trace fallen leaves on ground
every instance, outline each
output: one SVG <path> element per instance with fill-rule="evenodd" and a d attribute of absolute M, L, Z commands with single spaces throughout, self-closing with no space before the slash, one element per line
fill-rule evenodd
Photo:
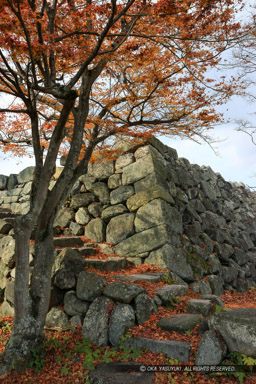
<path fill-rule="evenodd" d="M 76 327 L 74 331 L 58 332 L 46 331 L 46 353 L 43 359 L 38 357 L 34 367 L 25 370 L 21 372 L 12 371 L 1 378 L 1 384 L 29 383 L 34 384 L 71 384 L 75 383 L 82 384 L 86 383 L 89 371 L 84 365 L 86 358 L 86 353 L 76 353 L 74 349 L 77 344 L 82 342 L 83 338 L 81 332 L 81 327 Z M 135 337 L 146 337 L 161 340 L 176 340 L 189 342 L 191 346 L 191 355 L 188 364 L 194 365 L 196 353 L 201 337 L 197 333 L 197 326 L 190 332 L 182 334 L 175 332 L 171 332 L 165 331 L 157 327 L 158 321 L 163 317 L 170 317 L 175 314 L 181 314 L 186 312 L 186 305 L 191 298 L 197 298 L 201 295 L 194 292 L 189 289 L 188 294 L 180 297 L 174 308 L 159 307 L 157 313 L 151 316 L 150 320 L 141 325 L 137 325 L 130 329 L 129 334 Z M 154 378 L 154 384 L 239 384 L 238 379 L 233 376 L 214 375 L 210 375 L 193 372 L 169 372 L 164 373 L 156 372 Z M 251 287 L 247 293 L 226 292 L 221 297 L 224 301 L 224 305 L 229 308 L 250 307 L 256 308 L 256 290 Z M 115 281 L 113 277 L 121 274 L 126 275 L 153 272 L 163 272 L 158 267 L 148 265 L 134 266 L 129 266 L 124 270 L 113 272 L 107 272 L 89 269 L 106 277 L 108 282 Z M 142 355 L 133 360 L 144 365 L 168 365 L 173 364 L 171 360 L 167 358 L 162 354 L 158 354 L 144 350 Z M 0 352 L 3 352 L 5 344 L 10 336 L 12 324 L 12 317 L 1 318 L 0 339 Z M 135 282 L 147 290 L 148 294 L 152 297 L 157 288 L 167 285 L 163 280 L 157 283 L 141 282 Z M 93 363 L 95 367 L 101 361 L 103 357 L 111 348 L 100 348 L 90 344 L 92 351 L 98 351 L 98 356 Z M 256 375 L 246 377 L 243 384 L 256 384 Z M 119 361 L 122 355 L 121 351 L 117 351 L 116 355 L 113 360 Z"/>

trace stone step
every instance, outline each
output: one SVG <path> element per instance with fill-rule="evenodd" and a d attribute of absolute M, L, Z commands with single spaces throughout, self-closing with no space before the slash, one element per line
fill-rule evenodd
<path fill-rule="evenodd" d="M 79 236 L 64 236 L 62 237 L 54 237 L 54 246 L 59 246 L 64 248 L 67 247 L 82 246 L 85 244 Z"/>
<path fill-rule="evenodd" d="M 144 273 L 140 274 L 124 275 L 117 275 L 112 278 L 128 282 L 132 281 L 137 282 L 145 282 L 143 281 L 150 282 L 157 282 L 161 281 L 162 277 L 163 276 L 167 274 L 165 273 Z"/>
<path fill-rule="evenodd" d="M 8 216 L 4 218 L 5 221 L 9 223 L 13 226 L 15 225 L 16 219 L 14 216 Z"/>
<path fill-rule="evenodd" d="M 97 269 L 105 271 L 116 271 L 120 269 L 124 269 L 126 265 L 126 259 L 122 257 L 110 257 L 107 259 L 87 259 L 85 260 L 86 264 L 86 266 L 90 266 Z"/>
<path fill-rule="evenodd" d="M 187 362 L 189 361 L 191 346 L 190 348 L 190 343 L 182 341 L 170 340 L 158 340 L 147 338 L 133 337 L 133 338 L 125 340 L 124 344 L 126 348 L 137 349 L 145 348 L 152 352 L 165 354 L 168 358 L 177 359 L 181 362 Z"/>
<path fill-rule="evenodd" d="M 95 369 L 89 373 L 88 378 L 90 383 L 97 384 L 107 383 L 110 384 L 119 384 L 123 383 L 128 384 L 153 384 L 154 373 L 150 372 L 145 372 L 140 370 L 141 364 L 133 362 L 113 362 L 109 363 L 102 363 L 97 365 Z"/>
<path fill-rule="evenodd" d="M 15 214 L 14 214 L 7 210 L 3 209 L 1 210 L 0 211 L 0 217 L 1 219 L 5 219 L 7 217 L 15 217 Z"/>
<path fill-rule="evenodd" d="M 175 314 L 171 317 L 165 318 L 161 318 L 158 322 L 156 326 L 166 331 L 173 332 L 177 332 L 183 334 L 187 331 L 190 331 L 198 325 L 203 321 L 203 316 L 200 314 Z"/>
<path fill-rule="evenodd" d="M 98 252 L 96 248 L 88 247 L 77 247 L 79 248 L 73 247 L 68 247 L 69 248 L 79 251 L 82 256 L 95 256 L 97 253 Z M 68 248 L 66 247 L 61 248 L 57 249 L 57 254 L 59 254 L 63 249 Z"/>

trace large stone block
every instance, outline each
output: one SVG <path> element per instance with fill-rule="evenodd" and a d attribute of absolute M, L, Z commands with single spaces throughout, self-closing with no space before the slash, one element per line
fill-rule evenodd
<path fill-rule="evenodd" d="M 197 365 L 216 365 L 220 364 L 227 352 L 227 346 L 221 341 L 217 335 L 213 330 L 210 330 L 205 332 L 201 340 L 197 351 L 195 363 Z"/>
<path fill-rule="evenodd" d="M 106 184 L 102 182 L 97 182 L 92 185 L 92 191 L 99 199 L 103 204 L 108 204 L 110 200 L 110 195 L 109 190 Z"/>
<path fill-rule="evenodd" d="M 185 251 L 181 249 L 175 248 L 169 244 L 165 244 L 164 246 L 156 250 L 151 252 L 149 257 L 145 259 L 146 264 L 151 264 L 159 266 L 160 268 L 169 270 L 177 274 L 178 276 L 187 281 L 194 281 L 194 276 L 193 271 L 191 265 L 187 261 L 187 256 Z"/>
<path fill-rule="evenodd" d="M 109 326 L 109 340 L 112 345 L 117 347 L 120 345 L 121 341 L 121 337 L 126 334 L 129 329 L 135 325 L 135 314 L 133 309 L 131 305 L 125 304 L 119 304 L 112 310 Z"/>
<path fill-rule="evenodd" d="M 214 314 L 208 321 L 209 327 L 219 332 L 225 341 L 227 345 L 230 352 L 236 351 L 251 357 L 256 358 L 256 308 L 239 308 L 237 309 L 233 309 L 227 312 L 222 312 L 218 314 Z"/>
<path fill-rule="evenodd" d="M 91 240 L 96 242 L 100 242 L 105 241 L 105 231 L 106 229 L 105 224 L 101 218 L 95 218 L 88 223 L 85 228 L 84 235 Z"/>
<path fill-rule="evenodd" d="M 136 232 L 140 232 L 160 224 L 165 224 L 169 226 L 171 230 L 177 233 L 182 233 L 182 217 L 180 213 L 179 213 L 177 209 L 171 206 L 165 201 L 161 199 L 155 199 L 138 209 L 135 220 L 135 228 Z"/>
<path fill-rule="evenodd" d="M 107 220 L 111 218 L 122 214 L 126 212 L 127 212 L 127 208 L 122 204 L 116 204 L 118 205 L 108 207 L 102 211 L 102 218 Z"/>
<path fill-rule="evenodd" d="M 140 286 L 133 284 L 128 284 L 121 282 L 115 282 L 106 286 L 103 292 L 104 295 L 110 298 L 123 303 L 129 304 L 138 294 L 146 292 L 145 291 L 145 289 L 140 287 Z"/>
<path fill-rule="evenodd" d="M 127 206 L 130 211 L 134 211 L 143 206 L 152 200 L 160 198 L 161 199 L 173 205 L 175 204 L 175 203 L 172 197 L 167 190 L 162 187 L 163 186 L 154 185 L 147 189 L 137 193 L 131 197 L 127 200 Z"/>
<path fill-rule="evenodd" d="M 153 174 L 148 175 L 144 178 L 134 183 L 135 192 L 137 193 L 149 188 L 153 185 L 160 185 L 165 189 L 168 191 L 169 187 L 169 186 L 166 180 L 162 176 L 155 172 L 151 173 Z"/>
<path fill-rule="evenodd" d="M 125 239 L 134 233 L 134 219 L 135 215 L 131 213 L 127 213 L 127 214 L 120 215 L 116 217 L 112 218 L 107 226 L 106 233 L 106 241 L 113 245 L 118 243 Z"/>
<path fill-rule="evenodd" d="M 21 171 L 17 176 L 18 183 L 21 184 L 28 182 L 33 180 L 34 176 L 35 167 L 31 166 L 30 166 Z"/>
<path fill-rule="evenodd" d="M 112 191 L 110 194 L 110 202 L 112 205 L 120 203 L 125 201 L 134 194 L 134 190 L 133 186 L 120 186 Z"/>
<path fill-rule="evenodd" d="M 8 177 L 4 175 L 0 175 L 0 190 L 5 190 L 7 188 L 8 178 Z"/>
<path fill-rule="evenodd" d="M 76 290 L 77 292 L 77 296 L 80 300 L 84 300 L 92 302 L 93 301 L 98 297 L 102 295 L 102 290 L 104 286 L 105 286 L 107 282 L 105 278 L 97 274 L 85 271 L 81 271 L 78 277 Z"/>
<path fill-rule="evenodd" d="M 141 179 L 154 172 L 158 173 L 159 174 L 164 178 L 166 178 L 166 170 L 162 162 L 161 162 L 153 153 L 148 155 L 141 158 L 134 163 L 131 164 L 124 168 L 123 167 L 122 181 L 123 185 L 130 184 L 131 184 Z"/>
<path fill-rule="evenodd" d="M 53 225 L 54 228 L 59 228 L 59 227 L 63 228 L 67 227 L 74 218 L 75 215 L 73 210 L 70 208 L 66 208 L 64 207 L 59 210 L 55 218 Z"/>
<path fill-rule="evenodd" d="M 4 236 L 0 241 L 0 253 L 1 259 L 4 264 L 10 268 L 11 268 L 14 266 L 16 258 L 15 251 L 15 241 L 13 237 L 11 236 Z"/>
<path fill-rule="evenodd" d="M 115 249 L 116 254 L 123 256 L 135 256 L 142 253 L 158 248 L 172 240 L 170 232 L 169 227 L 165 225 L 160 225 L 136 234 L 124 240 L 117 245 Z"/>
<path fill-rule="evenodd" d="M 83 336 L 98 346 L 108 346 L 108 325 L 110 318 L 111 309 L 114 305 L 113 301 L 106 297 L 102 296 L 95 299 L 89 308 L 84 319 L 82 331 Z"/>
<path fill-rule="evenodd" d="M 146 338 L 135 338 L 135 337 L 124 341 L 127 348 L 136 349 L 145 348 L 153 352 L 158 353 L 162 353 L 171 359 L 177 359 L 181 362 L 188 362 L 190 355 L 190 344 L 187 342 L 172 340 L 158 340 Z"/>
<path fill-rule="evenodd" d="M 100 180 L 102 180 L 106 179 L 114 173 L 114 163 L 111 159 L 111 161 L 100 161 L 93 163 L 89 163 L 88 170 L 88 175 L 91 176 L 92 176 Z"/>
<path fill-rule="evenodd" d="M 73 196 L 71 200 L 70 207 L 74 209 L 77 209 L 81 207 L 88 206 L 88 205 L 96 200 L 96 196 L 92 193 L 83 193 L 74 195 Z"/>

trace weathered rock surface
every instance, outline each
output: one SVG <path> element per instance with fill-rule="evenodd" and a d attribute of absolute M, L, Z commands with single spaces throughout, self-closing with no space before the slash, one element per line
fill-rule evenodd
<path fill-rule="evenodd" d="M 164 340 L 158 340 L 146 338 L 133 338 L 125 340 L 125 346 L 128 348 L 135 348 L 139 349 L 142 348 L 146 348 L 150 351 L 158 353 L 163 353 L 169 358 L 173 359 L 177 359 L 181 362 L 186 362 L 189 360 L 190 352 L 190 344 L 186 342 L 171 340 L 166 341 Z"/>
<path fill-rule="evenodd" d="M 214 329 L 220 333 L 227 345 L 230 352 L 236 351 L 251 357 L 256 358 L 256 309 L 252 308 L 240 308 L 238 309 L 233 309 L 227 312 L 222 312 L 218 314 L 213 315 L 208 321 L 210 329 Z"/>
<path fill-rule="evenodd" d="M 67 315 L 61 310 L 55 307 L 53 307 L 47 315 L 46 320 L 46 325 L 60 327 L 64 327 L 64 328 L 69 326 L 69 323 Z"/>
<path fill-rule="evenodd" d="M 89 308 L 84 319 L 82 331 L 83 336 L 84 336 L 98 346 L 108 346 L 108 324 L 110 317 L 110 310 L 115 303 L 108 298 L 103 296 L 95 299 Z"/>
<path fill-rule="evenodd" d="M 195 364 L 204 366 L 205 365 L 217 365 L 221 363 L 227 352 L 227 346 L 220 340 L 215 331 L 209 330 L 204 333 L 199 345 L 196 355 Z"/>
<path fill-rule="evenodd" d="M 85 300 L 91 302 L 95 300 L 98 297 L 102 295 L 102 290 L 104 286 L 105 286 L 107 282 L 105 278 L 97 274 L 85 271 L 81 271 L 78 277 L 76 289 L 78 299 Z"/>
<path fill-rule="evenodd" d="M 137 285 L 123 283 L 121 282 L 116 282 L 110 284 L 106 286 L 103 292 L 104 295 L 118 301 L 129 304 L 138 294 L 146 292 L 144 291 L 146 290 L 142 288 Z"/>
<path fill-rule="evenodd" d="M 170 318 L 163 318 L 158 321 L 157 326 L 164 330 L 171 332 L 175 332 L 184 333 L 187 331 L 191 331 L 197 325 L 199 325 L 203 318 L 201 315 L 195 314 L 181 314 L 177 315 L 174 315 Z"/>
<path fill-rule="evenodd" d="M 157 307 L 153 299 L 150 298 L 147 294 L 143 293 L 140 293 L 135 299 L 135 308 L 136 318 L 138 322 L 138 324 L 142 324 L 146 321 L 149 320 L 151 315 L 157 312 Z"/>
<path fill-rule="evenodd" d="M 89 373 L 88 378 L 90 384 L 118 384 L 122 383 L 129 384 L 153 384 L 153 380 L 154 376 L 152 373 L 144 372 L 140 372 L 140 368 L 141 364 L 133 362 L 114 362 L 112 363 L 102 363 L 97 365 L 95 369 Z M 138 367 L 135 369 L 136 365 Z"/>
<path fill-rule="evenodd" d="M 131 327 L 135 325 L 135 314 L 133 309 L 131 305 L 125 304 L 119 304 L 112 310 L 109 326 L 109 340 L 112 345 L 116 347 L 120 345 L 122 336 L 127 333 L 127 332 Z"/>

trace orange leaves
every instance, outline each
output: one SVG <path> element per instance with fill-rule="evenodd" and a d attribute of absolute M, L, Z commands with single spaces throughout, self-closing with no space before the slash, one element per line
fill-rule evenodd
<path fill-rule="evenodd" d="M 202 133 L 220 119 L 213 109 L 215 105 L 223 103 L 236 91 L 234 87 L 208 78 L 207 71 L 218 63 L 220 52 L 231 43 L 230 36 L 239 35 L 240 27 L 231 20 L 236 9 L 232 2 L 192 0 L 135 0 L 129 9 L 125 10 L 126 2 L 118 1 L 114 11 L 110 1 L 78 1 L 74 2 L 58 2 L 55 10 L 50 11 L 51 3 L 42 8 L 42 2 L 21 1 L 19 9 L 15 3 L 13 8 L 9 2 L 1 2 L 0 27 L 0 43 L 5 50 L 4 57 L 0 57 L 0 89 L 35 103 L 35 109 L 38 113 L 40 144 L 47 147 L 63 106 L 63 100 L 56 96 L 55 89 L 64 90 L 80 69 L 87 77 L 87 99 L 81 103 L 82 87 L 81 77 L 73 84 L 78 96 L 75 107 L 81 117 L 89 107 L 84 120 L 75 119 L 75 109 L 70 113 L 60 151 L 69 151 L 75 125 L 79 123 L 79 129 L 84 130 L 83 145 L 80 151 L 80 161 L 84 156 L 88 143 L 96 132 L 97 138 L 101 137 L 103 144 L 97 146 L 97 152 L 94 158 L 114 158 L 115 154 L 106 138 L 117 136 L 146 138 L 151 135 L 166 134 L 189 136 Z M 26 125 L 24 136 L 31 143 L 32 133 Z M 3 127 L 7 134 L 14 122 Z M 113 23 L 109 17 L 113 10 L 116 18 Z M 89 79 L 94 73 L 98 73 L 91 84 Z M 31 100 L 31 88 L 35 94 Z M 25 122 L 20 118 L 20 127 Z"/>

